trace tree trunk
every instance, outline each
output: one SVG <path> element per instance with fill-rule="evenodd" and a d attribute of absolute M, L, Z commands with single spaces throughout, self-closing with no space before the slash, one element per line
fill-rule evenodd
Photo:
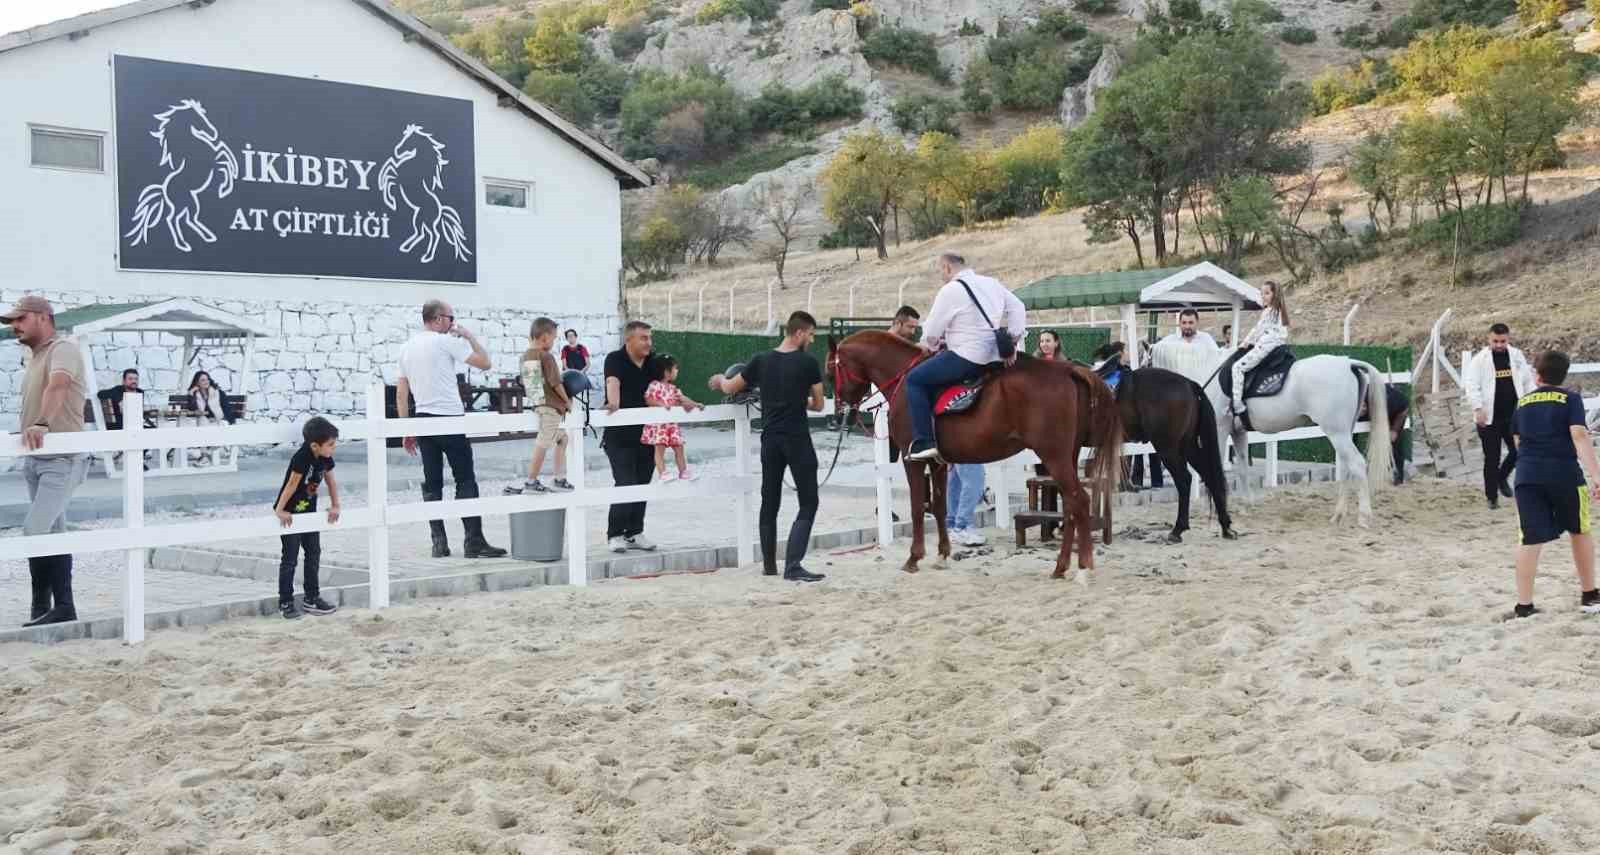
<path fill-rule="evenodd" d="M 1164 215 L 1158 211 L 1156 216 L 1152 218 L 1153 228 L 1152 242 L 1155 249 L 1157 263 L 1163 263 L 1167 256 L 1166 227 Z"/>
<path fill-rule="evenodd" d="M 1125 230 L 1133 244 L 1134 244 L 1138 266 L 1141 270 L 1145 267 L 1142 251 L 1142 244 L 1138 232 L 1136 219 L 1130 216 L 1125 223 Z"/>
<path fill-rule="evenodd" d="M 1189 198 L 1189 205 L 1195 230 L 1199 237 L 1202 243 L 1203 250 L 1208 256 L 1211 252 L 1206 235 L 1199 218 L 1197 206 L 1194 196 L 1191 194 Z"/>
<path fill-rule="evenodd" d="M 1180 200 L 1173 210 L 1173 242 L 1171 253 L 1175 255 L 1179 253 L 1179 248 L 1181 240 L 1181 219 L 1182 205 Z"/>

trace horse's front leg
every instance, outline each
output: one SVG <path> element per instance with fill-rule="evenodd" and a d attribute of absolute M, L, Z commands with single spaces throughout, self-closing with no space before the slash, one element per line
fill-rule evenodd
<path fill-rule="evenodd" d="M 924 464 L 907 461 L 904 464 L 911 496 L 911 506 L 912 530 L 910 550 L 907 560 L 902 569 L 908 573 L 916 573 L 919 569 L 919 562 L 925 556 L 924 535 L 924 512 L 928 505 L 928 486 Z"/>
<path fill-rule="evenodd" d="M 947 526 L 948 507 L 948 480 L 949 466 L 945 464 L 935 464 L 929 468 L 930 478 L 931 507 L 936 523 L 938 539 L 938 553 L 942 563 L 950 557 L 952 550 Z"/>
<path fill-rule="evenodd" d="M 1064 493 L 1064 507 L 1070 502 L 1073 518 L 1073 524 L 1078 530 L 1078 569 L 1075 579 L 1080 585 L 1088 585 L 1088 571 L 1094 570 L 1094 545 L 1091 527 L 1092 505 L 1087 489 L 1080 482 L 1074 484 L 1070 498 Z"/>

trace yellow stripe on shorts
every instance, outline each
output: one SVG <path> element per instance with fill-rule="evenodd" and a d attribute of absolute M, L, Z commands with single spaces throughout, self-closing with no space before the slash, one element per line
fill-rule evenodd
<path fill-rule="evenodd" d="M 1577 488 L 1579 493 L 1579 517 L 1581 534 L 1591 534 L 1591 521 L 1589 491 L 1586 485 L 1581 485 Z"/>

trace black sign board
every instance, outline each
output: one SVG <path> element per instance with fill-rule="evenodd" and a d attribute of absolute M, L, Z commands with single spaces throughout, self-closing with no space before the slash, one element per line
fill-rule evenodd
<path fill-rule="evenodd" d="M 473 106 L 470 101 L 364 86 L 116 55 L 114 65 L 120 268 L 131 270 L 192 271 L 475 283 L 477 261 Z"/>

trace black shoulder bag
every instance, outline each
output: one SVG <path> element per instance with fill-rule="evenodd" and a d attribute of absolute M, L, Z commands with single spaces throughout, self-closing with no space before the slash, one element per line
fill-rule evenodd
<path fill-rule="evenodd" d="M 1010 360 L 1016 353 L 1016 343 L 1008 329 L 996 326 L 989 317 L 968 283 L 959 278 L 955 280 L 961 284 L 984 320 L 992 329 L 999 355 L 1002 360 Z"/>

